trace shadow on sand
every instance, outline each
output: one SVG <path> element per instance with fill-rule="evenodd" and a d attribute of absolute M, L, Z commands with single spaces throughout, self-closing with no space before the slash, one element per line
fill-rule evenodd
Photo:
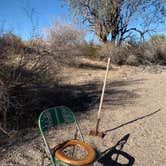
<path fill-rule="evenodd" d="M 159 112 L 160 111 L 162 110 L 160 108 L 155 111 L 149 114 L 147 114 L 143 116 L 139 117 L 135 119 L 122 124 L 114 128 L 106 130 L 106 131 L 103 132 L 106 134 L 107 134 L 107 133 L 122 127 L 135 122 L 139 120 L 141 120 L 148 117 L 153 115 Z"/>
<path fill-rule="evenodd" d="M 127 142 L 130 135 L 131 134 L 128 134 L 126 135 L 120 140 L 116 143 L 116 145 L 108 149 L 103 152 L 102 153 L 102 157 L 97 161 L 104 166 L 132 166 L 134 164 L 135 158 L 130 155 L 127 153 L 123 151 L 122 151 L 124 146 Z"/>
<path fill-rule="evenodd" d="M 102 84 L 96 81 L 91 81 L 93 82 L 89 82 L 79 85 L 62 85 L 58 87 L 51 87 L 38 85 L 38 86 L 35 90 L 33 89 L 24 89 L 24 94 L 30 94 L 26 96 L 32 97 L 31 98 L 32 104 L 34 109 L 31 110 L 26 108 L 22 110 L 23 113 L 21 118 L 15 117 L 16 118 L 11 117 L 11 125 L 16 127 L 15 123 L 18 123 L 19 128 L 28 128 L 33 126 L 36 122 L 37 117 L 39 116 L 40 112 L 47 108 L 52 107 L 63 105 L 70 107 L 74 112 L 79 112 L 80 114 L 84 114 L 86 110 L 87 111 L 91 110 L 99 104 L 100 97 L 102 88 Z M 133 80 L 129 81 L 124 80 L 126 81 L 118 81 L 108 82 L 107 85 L 104 98 L 104 107 L 110 106 L 114 106 L 114 107 L 134 104 L 137 97 L 139 97 L 139 96 L 136 89 L 133 91 L 128 90 L 124 87 L 134 84 L 138 84 L 142 82 L 142 80 Z M 17 119 L 13 122 L 12 119 Z"/>
<path fill-rule="evenodd" d="M 75 111 L 88 111 L 92 107 L 97 104 L 99 103 L 102 87 L 102 83 L 100 83 L 96 81 L 92 81 L 84 84 L 78 85 L 64 85 L 60 87 L 59 91 L 52 89 L 48 92 L 54 94 L 56 98 L 54 105 L 61 105 L 62 103 L 70 108 Z M 126 80 L 124 81 L 116 81 L 108 82 L 106 86 L 106 89 L 104 99 L 104 105 L 111 105 L 116 106 L 125 105 L 129 105 L 134 103 L 136 98 L 140 96 L 136 93 L 136 89 L 132 91 L 126 89 L 125 87 L 134 84 L 138 84 L 142 82 L 143 80 Z"/>

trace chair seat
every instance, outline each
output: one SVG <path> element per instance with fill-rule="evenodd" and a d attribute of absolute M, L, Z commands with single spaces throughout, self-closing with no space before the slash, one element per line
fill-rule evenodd
<path fill-rule="evenodd" d="M 76 166 L 81 166 L 88 165 L 94 162 L 96 158 L 96 151 L 89 145 L 81 141 L 77 140 L 70 140 L 63 143 L 64 144 L 57 145 L 54 149 L 54 154 L 56 158 L 62 161 L 67 164 L 70 164 Z M 70 146 L 74 146 L 78 145 L 84 149 L 84 150 L 87 151 L 87 155 L 88 154 L 85 158 L 81 159 L 80 160 L 71 158 L 65 155 L 63 151 L 64 149 Z"/>

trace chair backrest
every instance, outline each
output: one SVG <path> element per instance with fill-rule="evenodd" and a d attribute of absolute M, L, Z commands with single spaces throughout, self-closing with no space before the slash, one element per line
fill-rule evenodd
<path fill-rule="evenodd" d="M 65 123 L 75 123 L 77 131 L 79 131 L 80 136 L 82 141 L 84 141 L 84 139 L 81 131 L 74 114 L 68 107 L 64 106 L 58 106 L 60 107 L 56 107 L 50 108 L 48 109 L 43 111 L 40 115 L 38 120 L 38 124 L 40 132 L 42 136 L 46 149 L 45 149 L 49 154 L 53 166 L 55 165 L 55 158 L 54 158 L 48 143 L 44 133 L 55 128 L 59 126 L 58 125 Z"/>
<path fill-rule="evenodd" d="M 77 122 L 75 116 L 71 110 L 68 107 L 62 106 L 59 107 L 50 108 L 46 110 L 45 110 L 40 114 L 38 122 L 40 131 L 42 133 L 56 127 L 61 124 L 66 123 L 76 123 L 77 126 Z"/>

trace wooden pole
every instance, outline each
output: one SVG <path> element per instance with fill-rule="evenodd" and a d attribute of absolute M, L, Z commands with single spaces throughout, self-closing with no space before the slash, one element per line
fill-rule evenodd
<path fill-rule="evenodd" d="M 105 91 L 106 83 L 108 75 L 109 68 L 110 64 L 110 58 L 109 56 L 107 63 L 107 65 L 105 75 L 104 81 L 103 85 L 102 92 L 100 100 L 99 108 L 97 116 L 96 132 L 97 131 L 98 131 L 100 119 L 101 111 L 102 108 L 104 95 Z"/>

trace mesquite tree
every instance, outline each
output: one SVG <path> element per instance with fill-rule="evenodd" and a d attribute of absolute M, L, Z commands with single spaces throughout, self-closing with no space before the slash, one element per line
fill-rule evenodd
<path fill-rule="evenodd" d="M 77 18 L 79 18 L 82 22 L 87 24 L 96 35 L 100 41 L 104 42 L 104 43 L 108 41 L 108 36 L 113 43 L 121 44 L 122 41 L 130 37 L 135 32 L 139 33 L 141 38 L 144 39 L 144 36 L 147 32 L 155 30 L 155 25 L 157 25 L 163 21 L 166 15 L 166 11 L 165 7 L 166 5 L 165 0 L 78 0 L 64 0 L 68 5 L 71 10 Z"/>

